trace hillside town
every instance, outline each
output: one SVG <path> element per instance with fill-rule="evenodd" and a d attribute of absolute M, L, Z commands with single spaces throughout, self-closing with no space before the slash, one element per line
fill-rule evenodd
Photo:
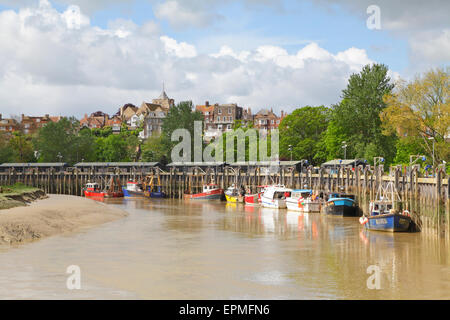
<path fill-rule="evenodd" d="M 125 128 L 129 131 L 139 130 L 139 139 L 145 140 L 152 136 L 157 136 L 161 134 L 163 121 L 167 116 L 171 108 L 175 106 L 175 100 L 169 97 L 164 89 L 158 98 L 153 99 L 149 102 L 143 101 L 140 107 L 130 104 L 124 104 L 115 114 L 110 115 L 102 111 L 96 111 L 79 119 L 80 128 L 98 129 L 111 128 L 113 134 L 118 134 Z M 204 117 L 204 138 L 206 142 L 219 137 L 222 133 L 232 131 L 236 122 L 239 121 L 244 128 L 251 124 L 265 135 L 278 127 L 283 118 L 287 115 L 283 110 L 279 116 L 271 109 L 261 109 L 253 115 L 251 108 L 240 107 L 237 103 L 222 104 L 216 103 L 212 105 L 207 100 L 204 105 L 196 105 L 194 111 L 200 112 Z M 28 116 L 23 114 L 19 117 L 3 118 L 0 113 L 0 132 L 11 133 L 19 131 L 25 134 L 33 134 L 50 122 L 58 122 L 63 116 L 51 116 L 47 114 L 43 116 Z"/>

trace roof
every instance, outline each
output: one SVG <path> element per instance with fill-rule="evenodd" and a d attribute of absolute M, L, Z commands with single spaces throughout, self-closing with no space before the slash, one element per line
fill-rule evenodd
<path fill-rule="evenodd" d="M 158 99 L 169 99 L 165 91 L 163 90 L 161 94 Z"/>
<path fill-rule="evenodd" d="M 340 159 L 336 159 L 334 160 L 333 160 L 323 163 L 322 166 L 344 166 L 353 165 L 359 162 L 362 163 L 365 161 L 361 159 L 345 159 L 347 160 Z"/>
<path fill-rule="evenodd" d="M 196 111 L 203 112 L 201 113 L 208 112 L 213 112 L 214 110 L 214 105 L 208 105 L 210 106 L 202 105 L 197 105 L 196 107 Z"/>
<path fill-rule="evenodd" d="M 67 166 L 67 163 L 4 163 L 0 165 L 0 167 L 8 168 L 9 167 L 53 167 L 62 167 Z"/>
<path fill-rule="evenodd" d="M 154 167 L 160 164 L 157 162 L 81 162 L 76 164 L 75 163 L 75 167 Z"/>
<path fill-rule="evenodd" d="M 167 165 L 170 167 L 185 166 L 221 166 L 227 164 L 224 162 L 173 162 Z"/>
<path fill-rule="evenodd" d="M 285 166 L 295 166 L 301 163 L 303 161 L 249 161 L 245 162 L 233 162 L 228 164 L 231 166 L 272 166 L 276 165 Z"/>

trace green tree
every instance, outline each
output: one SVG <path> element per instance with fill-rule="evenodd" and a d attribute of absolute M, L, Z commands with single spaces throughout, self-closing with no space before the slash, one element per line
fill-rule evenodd
<path fill-rule="evenodd" d="M 193 112 L 193 106 L 192 101 L 184 101 L 171 108 L 167 116 L 163 121 L 162 130 L 162 141 L 169 155 L 172 149 L 179 142 L 172 142 L 171 139 L 172 133 L 177 129 L 184 129 L 188 130 L 191 136 L 191 149 L 192 159 L 194 156 L 194 122 L 198 121 L 202 122 L 202 128 L 203 124 L 204 117 L 202 113 L 197 111 Z"/>
<path fill-rule="evenodd" d="M 386 107 L 383 96 L 390 93 L 394 87 L 388 75 L 388 66 L 381 64 L 365 65 L 360 73 L 351 75 L 346 89 L 343 90 L 341 102 L 333 106 L 333 112 L 330 126 L 330 130 L 326 135 L 325 139 L 327 148 L 328 158 L 344 158 L 344 152 L 342 146 L 344 140 L 347 146 L 346 150 L 347 158 L 366 158 L 370 163 L 375 156 L 382 156 L 386 159 L 386 163 L 391 163 L 395 155 L 396 134 L 390 134 L 386 135 L 382 133 L 380 114 Z"/>
<path fill-rule="evenodd" d="M 326 150 L 324 142 L 325 137 L 325 133 L 327 129 L 331 114 L 331 110 L 323 106 L 316 107 L 306 106 L 305 107 L 297 109 L 283 119 L 279 126 L 280 136 L 280 157 L 286 159 L 290 159 L 291 153 L 289 150 L 289 145 L 292 145 L 292 158 L 296 160 L 307 159 L 310 163 L 319 164 L 326 160 Z"/>
<path fill-rule="evenodd" d="M 12 161 L 13 159 L 13 152 L 10 145 L 9 144 L 9 140 L 6 134 L 2 132 L 0 134 L 0 164 L 3 163 L 7 163 Z"/>
<path fill-rule="evenodd" d="M 33 145 L 30 138 L 19 132 L 14 132 L 9 142 L 9 148 L 12 152 L 12 157 L 10 157 L 14 162 L 23 163 L 33 162 L 36 161 L 34 154 L 34 150 Z"/>
<path fill-rule="evenodd" d="M 96 139 L 96 155 L 97 161 L 104 162 L 124 162 L 130 161 L 129 151 L 126 138 L 122 135 L 110 135 L 106 138 L 102 137 Z"/>
<path fill-rule="evenodd" d="M 450 158 L 450 147 L 447 139 L 449 133 L 450 123 L 450 68 L 444 69 L 431 70 L 411 82 L 399 81 L 395 92 L 386 95 L 384 99 L 387 104 L 387 108 L 382 112 L 381 117 L 384 129 L 386 134 L 398 133 L 400 139 L 403 140 L 402 145 L 410 145 L 413 141 L 412 150 L 420 150 L 431 159 L 433 152 L 433 143 L 435 150 L 435 157 L 438 162 L 444 161 L 448 162 Z"/>
<path fill-rule="evenodd" d="M 148 138 L 142 147 L 142 160 L 148 162 L 159 162 L 166 165 L 169 157 L 168 151 L 164 143 L 162 135 L 155 135 Z"/>
<path fill-rule="evenodd" d="M 38 131 L 35 141 L 35 145 L 40 154 L 39 161 L 42 162 L 57 162 L 62 161 L 71 164 L 81 161 L 81 159 L 85 159 L 86 161 L 95 159 L 95 140 L 90 131 L 85 129 L 79 131 L 79 123 L 75 118 L 71 117 L 72 118 L 63 118 L 57 122 L 51 122 L 49 123 Z"/>

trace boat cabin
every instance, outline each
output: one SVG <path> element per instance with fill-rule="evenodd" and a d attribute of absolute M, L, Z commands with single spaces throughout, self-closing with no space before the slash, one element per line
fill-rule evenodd
<path fill-rule="evenodd" d="M 371 207 L 370 214 L 373 216 L 381 215 L 383 214 L 387 214 L 391 213 L 393 209 L 393 205 L 392 202 L 380 201 L 375 201 L 369 205 L 371 205 Z"/>
<path fill-rule="evenodd" d="M 205 185 L 204 184 L 203 189 L 204 194 L 205 192 L 209 192 L 220 188 L 219 187 L 217 184 L 207 184 L 209 185 Z"/>
<path fill-rule="evenodd" d="M 291 197 L 294 198 L 301 198 L 306 199 L 312 196 L 312 190 L 310 189 L 303 189 L 299 190 L 293 190 L 291 193 Z"/>
<path fill-rule="evenodd" d="M 100 190 L 100 187 L 98 183 L 87 183 L 86 185 L 86 189 L 89 191 L 95 191 Z"/>
<path fill-rule="evenodd" d="M 291 190 L 283 187 L 270 187 L 266 189 L 264 193 L 264 197 L 275 200 L 284 200 L 289 197 L 291 196 Z"/>

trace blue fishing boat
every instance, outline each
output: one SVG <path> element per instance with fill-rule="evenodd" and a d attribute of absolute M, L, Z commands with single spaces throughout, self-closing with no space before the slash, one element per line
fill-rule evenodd
<path fill-rule="evenodd" d="M 355 217 L 359 216 L 359 212 L 358 207 L 355 200 L 355 196 L 353 195 L 338 193 L 330 193 L 326 202 L 325 211 L 326 214 L 347 217 Z"/>
<path fill-rule="evenodd" d="M 369 215 L 360 218 L 360 223 L 365 226 L 366 229 L 371 230 L 394 232 L 405 232 L 409 231 L 412 224 L 412 220 L 407 210 L 401 211 L 395 209 L 395 201 L 399 201 L 401 200 L 392 182 L 389 182 L 386 188 L 380 187 L 377 193 L 376 200 L 370 202 L 369 209 Z"/>
<path fill-rule="evenodd" d="M 122 190 L 125 197 L 142 197 L 144 196 L 144 192 L 142 188 L 142 185 L 137 182 L 133 181 L 128 181 L 127 184 L 127 186 L 122 187 Z"/>
<path fill-rule="evenodd" d="M 154 185 L 153 190 L 149 190 L 151 199 L 152 198 L 165 198 L 166 194 L 162 191 L 162 187 L 160 186 L 155 186 Z"/>
<path fill-rule="evenodd" d="M 163 192 L 162 187 L 162 186 L 159 175 L 155 177 L 154 175 L 150 175 L 145 178 L 144 183 L 145 195 L 146 197 L 155 198 L 165 198 L 166 196 L 165 192 Z"/>

